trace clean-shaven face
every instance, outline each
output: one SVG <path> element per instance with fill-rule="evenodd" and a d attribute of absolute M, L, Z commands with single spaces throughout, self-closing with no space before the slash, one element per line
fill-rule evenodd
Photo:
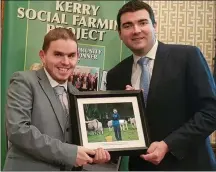
<path fill-rule="evenodd" d="M 156 24 L 153 25 L 148 12 L 144 9 L 143 10 L 139 10 L 134 12 L 129 12 L 122 14 L 121 19 L 120 18 L 121 23 L 119 33 L 119 35 L 121 39 L 130 50 L 135 54 L 139 56 L 142 56 L 146 54 L 153 46 L 155 42 L 156 38 L 155 39 L 156 28 Z"/>
<path fill-rule="evenodd" d="M 47 51 L 45 53 L 42 49 L 39 54 L 44 65 L 44 66 L 53 79 L 57 81 L 57 82 L 61 84 L 67 81 L 69 77 L 73 71 L 77 63 L 78 59 L 78 54 L 77 43 L 74 41 L 70 39 L 65 40 L 61 39 L 54 41 L 51 42 L 49 47 Z"/>

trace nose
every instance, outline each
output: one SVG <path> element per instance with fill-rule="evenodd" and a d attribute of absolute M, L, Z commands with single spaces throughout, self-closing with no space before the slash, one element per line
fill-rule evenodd
<path fill-rule="evenodd" d="M 141 31 L 140 27 L 138 25 L 134 25 L 133 30 L 134 28 L 133 32 L 136 33 L 140 33 Z"/>
<path fill-rule="evenodd" d="M 67 65 L 69 65 L 69 59 L 67 55 L 66 55 L 62 58 L 62 62 L 61 60 L 62 64 Z"/>

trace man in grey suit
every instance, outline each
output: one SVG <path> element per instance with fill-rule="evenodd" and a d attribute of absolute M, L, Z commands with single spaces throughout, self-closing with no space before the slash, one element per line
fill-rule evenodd
<path fill-rule="evenodd" d="M 44 37 L 44 41 L 42 49 L 39 54 L 45 68 L 35 71 L 16 72 L 11 79 L 7 97 L 6 116 L 6 123 L 8 139 L 11 143 L 7 155 L 5 163 L 4 170 L 15 171 L 49 171 L 70 170 L 74 167 L 78 167 L 90 163 L 103 163 L 109 161 L 110 157 L 109 153 L 105 150 L 100 148 L 95 150 L 91 150 L 81 146 L 73 145 L 71 135 L 76 134 L 71 132 L 71 126 L 69 123 L 68 107 L 67 92 L 76 93 L 78 90 L 71 85 L 67 80 L 73 71 L 78 61 L 78 50 L 76 36 L 68 29 L 59 28 L 51 31 Z M 57 88 L 63 88 L 63 94 L 65 99 L 60 99 L 56 93 Z"/>
<path fill-rule="evenodd" d="M 195 46 L 183 45 L 165 44 L 157 40 L 156 35 L 156 29 L 157 25 L 152 8 L 146 3 L 141 0 L 133 0 L 124 4 L 118 13 L 117 20 L 119 36 L 124 43 L 134 54 L 119 63 L 107 73 L 107 90 L 125 90 L 143 89 L 145 104 L 146 102 L 145 113 L 149 128 L 149 135 L 151 142 L 146 154 L 133 156 L 130 156 L 128 169 L 132 171 L 201 171 L 216 170 L 216 160 L 208 137 L 216 128 L 216 88 L 211 73 L 204 57 L 199 49 Z"/>

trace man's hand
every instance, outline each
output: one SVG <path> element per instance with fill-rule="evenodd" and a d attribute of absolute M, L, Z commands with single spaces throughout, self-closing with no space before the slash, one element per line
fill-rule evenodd
<path fill-rule="evenodd" d="M 126 86 L 125 90 L 135 90 L 135 88 L 131 87 L 133 86 L 127 85 Z"/>
<path fill-rule="evenodd" d="M 168 151 L 168 147 L 167 144 L 163 141 L 159 141 L 161 142 L 153 142 L 150 146 L 147 151 L 147 154 L 139 156 L 145 160 L 150 162 L 156 165 L 158 165 L 163 159 L 165 155 Z"/>
<path fill-rule="evenodd" d="M 94 159 L 93 158 L 93 163 L 101 164 L 102 163 L 108 162 L 110 159 L 110 155 L 108 151 L 103 149 L 104 148 L 99 148 L 95 150 L 96 153 Z"/>
<path fill-rule="evenodd" d="M 91 150 L 81 146 L 78 146 L 77 155 L 75 167 L 76 165 L 76 167 L 79 166 L 87 165 L 85 164 L 91 163 L 93 162 L 93 158 L 92 158 L 88 155 L 95 155 L 96 152 L 93 150 Z"/>

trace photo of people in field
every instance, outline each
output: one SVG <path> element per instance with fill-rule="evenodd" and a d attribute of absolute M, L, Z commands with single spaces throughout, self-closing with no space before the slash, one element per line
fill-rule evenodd
<path fill-rule="evenodd" d="M 131 102 L 126 102 L 122 103 L 106 103 L 88 104 L 84 104 L 85 121 L 87 133 L 88 143 L 94 142 L 107 142 L 122 141 L 126 141 L 139 140 L 138 135 L 133 107 Z"/>

